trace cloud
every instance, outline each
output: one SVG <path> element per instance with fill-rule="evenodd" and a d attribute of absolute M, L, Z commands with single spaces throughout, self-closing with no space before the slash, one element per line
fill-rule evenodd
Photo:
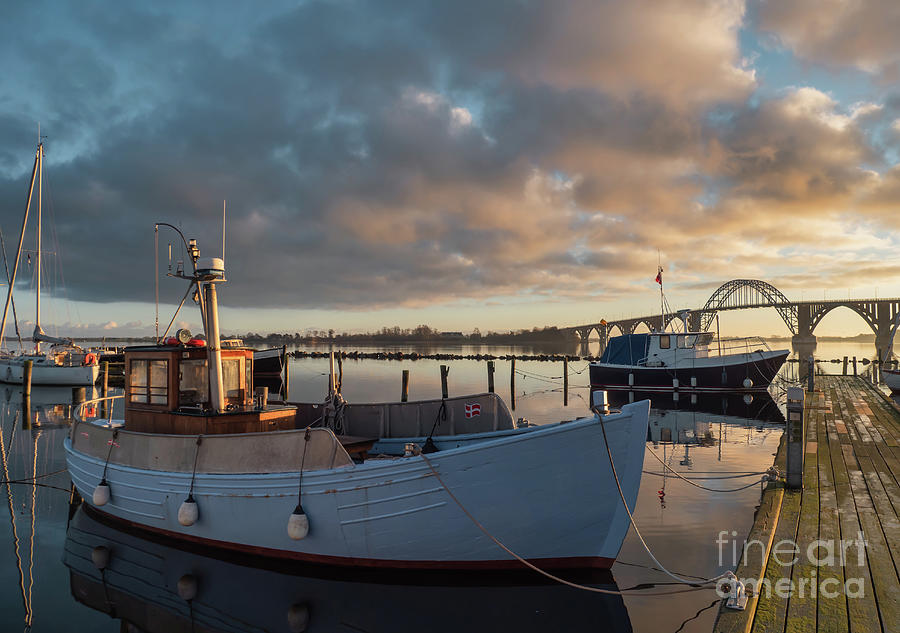
<path fill-rule="evenodd" d="M 808 60 L 837 67 L 854 67 L 877 76 L 884 82 L 896 82 L 900 76 L 900 44 L 896 35 L 900 30 L 900 15 L 895 0 L 795 0 L 788 2 L 773 0 L 756 0 L 760 27 L 777 35 L 781 41 L 798 55 Z"/>
<path fill-rule="evenodd" d="M 706 1 L 425 3 L 396 0 L 378 5 L 360 2 L 267 3 L 250 11 L 237 5 L 212 17 L 191 3 L 157 3 L 136 8 L 89 3 L 52 12 L 18 6 L 0 29 L 0 51 L 9 62 L 10 97 L 0 103 L 0 194 L 3 226 L 17 226 L 30 170 L 37 118 L 48 133 L 44 205 L 54 220 L 70 298 L 93 302 L 153 301 L 153 221 L 171 222 L 199 240 L 203 255 L 220 254 L 221 200 L 228 199 L 227 283 L 220 291 L 222 305 L 357 310 L 363 319 L 371 309 L 520 299 L 549 302 L 589 296 L 598 301 L 628 296 L 641 288 L 661 249 L 673 282 L 712 283 L 727 271 L 735 276 L 794 274 L 805 262 L 792 248 L 821 243 L 828 233 L 859 230 L 857 253 L 865 249 L 900 196 L 889 137 L 876 142 L 870 132 L 899 114 L 891 97 L 846 104 L 816 86 L 790 86 L 773 96 L 758 95 L 755 62 L 742 54 L 739 35 L 746 26 L 742 1 Z M 160 232 L 163 275 L 170 241 L 177 259 L 183 257 L 180 238 L 166 228 Z M 163 302 L 178 303 L 185 288 L 163 276 Z M 57 41 L 52 50 L 38 45 L 50 36 Z"/>

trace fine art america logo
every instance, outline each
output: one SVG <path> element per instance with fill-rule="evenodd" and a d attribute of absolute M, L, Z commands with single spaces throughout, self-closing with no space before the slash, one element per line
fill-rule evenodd
<path fill-rule="evenodd" d="M 813 597 L 836 598 L 841 595 L 850 598 L 860 598 L 865 596 L 864 577 L 854 576 L 854 569 L 864 570 L 866 563 L 865 553 L 867 543 L 861 530 L 854 539 L 817 539 L 803 549 L 796 541 L 786 539 L 773 543 L 765 578 L 739 578 L 749 593 L 768 597 L 773 594 L 781 598 L 796 596 L 802 598 L 806 596 Z M 766 555 L 766 544 L 758 540 L 744 541 L 742 547 L 736 538 L 737 532 L 720 531 L 716 540 L 719 567 L 724 567 L 729 553 L 731 558 L 731 567 L 736 568 L 741 559 L 746 563 L 760 562 Z M 729 583 L 718 583 L 716 590 L 720 597 L 728 597 Z M 773 581 L 771 571 L 773 564 L 780 565 L 781 577 Z M 843 569 L 844 583 L 839 577 L 838 567 Z"/>

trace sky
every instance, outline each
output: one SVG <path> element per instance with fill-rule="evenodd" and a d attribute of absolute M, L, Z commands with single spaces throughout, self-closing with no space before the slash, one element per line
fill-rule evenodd
<path fill-rule="evenodd" d="M 900 181 L 900 6 L 895 0 L 575 0 L 248 2 L 36 2 L 5 5 L 0 26 L 0 225 L 10 259 L 18 239 L 38 134 L 46 134 L 44 167 L 45 329 L 75 335 L 146 336 L 154 332 L 154 222 L 170 222 L 198 241 L 202 255 L 221 256 L 222 202 L 227 199 L 226 283 L 219 290 L 224 332 L 362 331 L 427 324 L 442 330 L 483 331 L 573 325 L 658 312 L 657 263 L 663 266 L 667 299 L 674 309 L 701 307 L 720 284 L 737 277 L 767 280 L 792 299 L 900 296 L 897 223 Z M 787 334 L 774 309 L 722 313 L 722 331 L 731 334 Z M 185 290 L 184 282 L 165 277 L 170 241 L 176 258 L 183 256 L 177 234 L 160 231 L 160 321 L 167 322 Z M 844 308 L 828 315 L 815 333 L 852 335 L 867 329 L 862 319 Z M 20 325 L 33 319 L 33 266 L 24 260 L 15 292 Z M 178 319 L 199 330 L 198 311 L 190 306 Z M 25 248 L 35 248 L 30 227 Z"/>

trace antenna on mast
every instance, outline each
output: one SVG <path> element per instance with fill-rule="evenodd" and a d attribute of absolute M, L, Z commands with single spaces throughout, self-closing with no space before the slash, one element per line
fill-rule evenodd
<path fill-rule="evenodd" d="M 226 200 L 223 199 L 223 207 L 222 230 L 222 257 L 223 263 L 225 260 L 225 254 L 226 232 Z"/>

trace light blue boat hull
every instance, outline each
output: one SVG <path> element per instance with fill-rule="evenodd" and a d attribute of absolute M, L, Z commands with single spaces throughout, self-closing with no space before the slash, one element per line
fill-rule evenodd
<path fill-rule="evenodd" d="M 299 468 L 282 472 L 230 473 L 197 471 L 192 492 L 199 508 L 199 520 L 188 528 L 178 523 L 177 514 L 191 487 L 191 473 L 138 468 L 111 460 L 105 470 L 111 493 L 110 501 L 96 510 L 121 521 L 176 538 L 236 550 L 315 563 L 396 568 L 519 568 L 520 564 L 474 524 L 473 518 L 512 551 L 547 568 L 610 567 L 630 526 L 608 460 L 599 418 L 593 418 L 509 432 L 427 455 L 374 460 L 315 470 L 303 469 L 302 504 L 310 525 L 308 537 L 293 541 L 287 534 L 287 520 L 297 504 Z M 650 403 L 645 401 L 625 406 L 620 414 L 605 416 L 603 422 L 621 486 L 630 507 L 634 505 L 639 488 Z M 75 434 L 113 433 L 108 429 L 78 423 L 65 442 L 69 471 L 76 487 L 88 505 L 104 473 L 105 459 L 73 448 Z M 122 432 L 110 440 L 124 446 L 154 436 Z M 247 436 L 217 436 L 235 441 L 247 441 Z M 448 488 L 472 517 L 451 498 Z M 292 438 L 304 431 L 288 431 Z"/>

